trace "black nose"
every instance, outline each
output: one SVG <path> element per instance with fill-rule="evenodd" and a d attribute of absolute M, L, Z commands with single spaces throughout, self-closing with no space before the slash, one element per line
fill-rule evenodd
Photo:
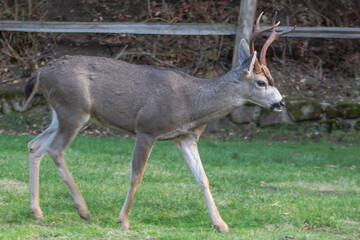
<path fill-rule="evenodd" d="M 281 108 L 280 109 L 285 106 L 285 101 L 282 99 L 280 102 L 274 103 L 270 106 L 270 109 L 273 110 L 277 108 Z"/>
<path fill-rule="evenodd" d="M 280 106 L 284 107 L 285 105 L 285 101 L 282 99 L 280 102 Z"/>

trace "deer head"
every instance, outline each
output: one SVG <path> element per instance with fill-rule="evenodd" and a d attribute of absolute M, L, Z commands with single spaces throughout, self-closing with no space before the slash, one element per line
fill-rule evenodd
<path fill-rule="evenodd" d="M 284 34 L 294 31 L 296 27 L 288 31 L 284 31 L 280 33 L 275 33 L 275 27 L 279 25 L 281 22 L 275 23 L 277 14 L 276 12 L 271 26 L 266 28 L 260 29 L 258 25 L 263 14 L 263 11 L 257 19 L 255 27 L 250 39 L 250 47 L 244 39 L 241 40 L 239 48 L 239 57 L 240 66 L 237 70 L 241 76 L 244 85 L 246 86 L 244 90 L 246 92 L 245 96 L 247 100 L 261 106 L 269 108 L 275 111 L 282 111 L 282 109 L 286 104 L 278 90 L 274 85 L 274 81 L 266 64 L 266 53 L 269 46 L 277 39 Z M 257 58 L 257 53 L 254 49 L 254 42 L 257 36 L 264 32 L 271 31 L 271 33 L 268 39 L 265 43 L 260 54 L 260 62 Z"/>

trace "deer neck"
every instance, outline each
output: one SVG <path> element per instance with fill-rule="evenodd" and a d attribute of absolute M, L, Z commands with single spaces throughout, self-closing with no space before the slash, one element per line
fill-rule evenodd
<path fill-rule="evenodd" d="M 207 80 L 209 82 L 205 82 L 204 86 L 196 89 L 197 93 L 194 101 L 197 103 L 193 116 L 198 119 L 205 123 L 212 121 L 217 120 L 227 115 L 243 104 L 245 100 L 242 93 L 242 85 L 243 81 L 239 80 L 238 72 L 233 71 L 226 74 L 213 79 Z"/>

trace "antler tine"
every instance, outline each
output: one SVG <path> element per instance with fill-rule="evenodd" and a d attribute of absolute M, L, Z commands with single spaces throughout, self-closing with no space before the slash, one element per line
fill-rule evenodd
<path fill-rule="evenodd" d="M 254 31 L 253 32 L 250 39 L 250 53 L 253 54 L 255 50 L 254 49 L 254 42 L 256 38 L 257 34 L 258 36 L 257 32 L 259 29 L 259 23 L 262 16 L 264 12 L 261 12 L 258 18 L 257 19 Z"/>
<path fill-rule="evenodd" d="M 254 31 L 253 32 L 250 39 L 250 53 L 253 54 L 255 50 L 254 47 L 254 42 L 257 36 L 264 32 L 274 29 L 277 25 L 266 28 L 260 30 L 259 26 L 261 18 L 264 12 L 261 12 L 258 18 L 257 19 Z"/>
<path fill-rule="evenodd" d="M 273 21 L 273 28 L 271 33 L 268 39 L 265 43 L 261 51 L 260 56 L 260 64 L 264 66 L 266 66 L 266 53 L 269 46 L 277 39 L 281 36 L 285 34 L 289 33 L 295 30 L 296 28 L 296 24 L 293 28 L 293 29 L 285 31 L 278 33 L 276 33 L 275 28 L 277 26 L 280 24 L 280 20 L 276 25 L 275 23 L 277 15 L 277 13 L 276 11 Z"/>

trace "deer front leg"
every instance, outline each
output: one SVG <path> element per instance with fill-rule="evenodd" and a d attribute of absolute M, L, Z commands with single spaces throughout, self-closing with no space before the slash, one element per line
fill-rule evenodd
<path fill-rule="evenodd" d="M 184 157 L 186 163 L 195 178 L 203 193 L 207 206 L 209 214 L 213 224 L 214 229 L 220 232 L 228 232 L 229 230 L 228 226 L 222 219 L 218 211 L 211 193 L 208 180 L 204 170 L 202 164 L 198 151 L 197 144 L 197 138 L 192 135 L 187 136 L 174 140 L 175 143 L 182 153 Z"/>
<path fill-rule="evenodd" d="M 122 229 L 127 230 L 131 228 L 129 223 L 128 216 L 130 208 L 136 189 L 141 181 L 142 179 L 146 163 L 150 154 L 152 147 L 155 142 L 154 138 L 147 136 L 149 135 L 138 134 L 136 137 L 135 147 L 134 147 L 132 159 L 132 166 L 131 181 L 129 189 L 123 206 L 120 213 L 119 217 L 117 221 L 121 226 Z"/>

